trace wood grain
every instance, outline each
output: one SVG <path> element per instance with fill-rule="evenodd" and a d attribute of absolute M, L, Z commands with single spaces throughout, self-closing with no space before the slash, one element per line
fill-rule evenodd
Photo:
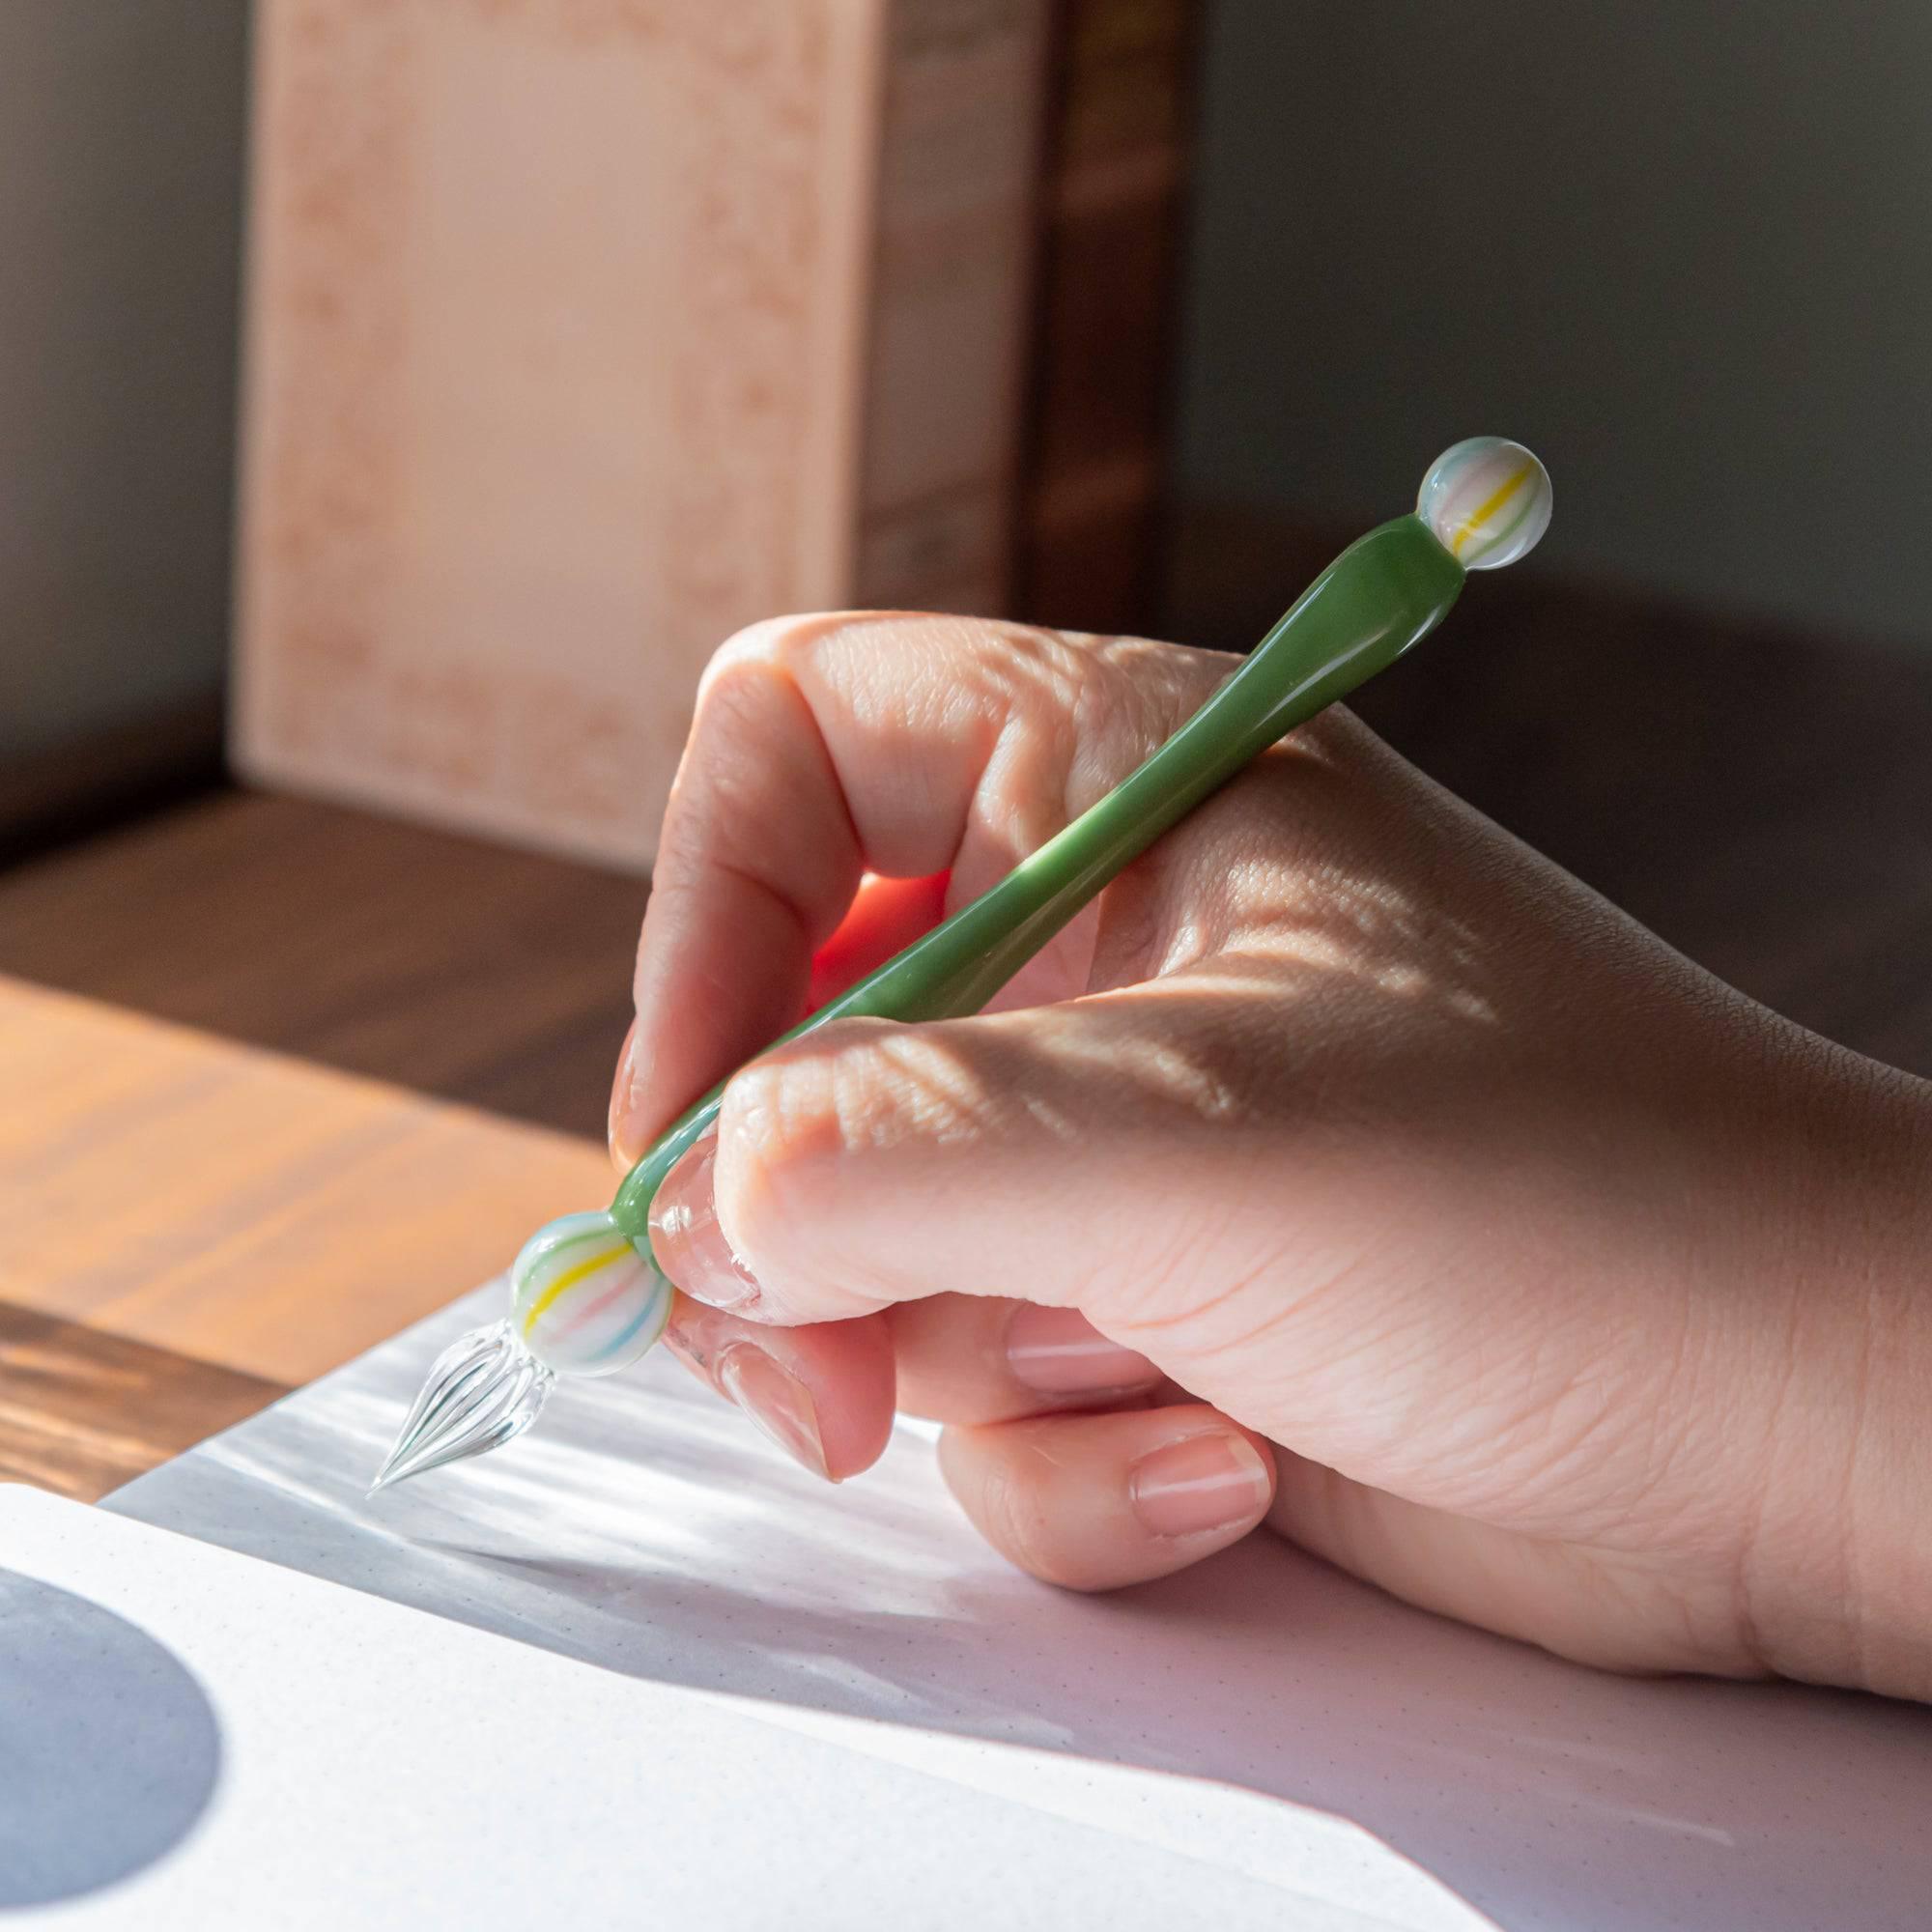
<path fill-rule="evenodd" d="M 501 1268 L 531 1229 L 557 1212 L 604 1201 L 612 1179 L 600 1143 L 611 1072 L 630 1009 L 629 980 L 643 893 L 638 880 L 317 805 L 224 791 L 0 874 L 0 968 L 118 1003 L 114 1009 L 0 977 L 0 1475 L 91 1498 L 241 1418 Z M 372 1073 L 537 1123 L 520 1125 L 375 1083 Z M 266 1046 L 347 1070 L 298 1064 Z"/>
<path fill-rule="evenodd" d="M 229 790 L 0 875 L 0 972 L 569 1132 L 602 1136 L 612 1068 L 630 1014 L 630 977 L 646 888 L 637 878 L 317 804 Z"/>
<path fill-rule="evenodd" d="M 90 1501 L 206 1437 L 245 1418 L 288 1392 L 282 1384 L 0 1302 L 0 1481 L 19 1481 Z"/>
<path fill-rule="evenodd" d="M 421 1098 L 76 999 L 0 980 L 0 1303 L 274 1386 L 303 1382 L 501 1269 L 531 1229 L 559 1212 L 603 1202 L 612 1181 L 602 1147 Z M 0 1403 L 21 1404 L 20 1368 L 0 1364 Z"/>

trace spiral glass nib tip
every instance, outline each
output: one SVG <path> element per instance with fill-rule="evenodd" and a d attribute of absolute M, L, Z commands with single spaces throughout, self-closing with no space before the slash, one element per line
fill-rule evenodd
<path fill-rule="evenodd" d="M 554 1380 L 554 1373 L 523 1345 L 506 1321 L 463 1334 L 438 1357 L 394 1444 L 370 1488 L 370 1494 L 446 1463 L 495 1450 L 521 1435 L 537 1417 Z"/>

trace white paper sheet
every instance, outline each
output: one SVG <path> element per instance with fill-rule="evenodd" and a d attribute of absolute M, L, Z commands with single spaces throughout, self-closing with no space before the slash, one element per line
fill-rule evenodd
<path fill-rule="evenodd" d="M 1372 1924 L 1417 1932 L 1660 1932 L 1668 1927 L 1892 1932 L 1926 1921 L 1932 1891 L 1932 1712 L 1789 1687 L 1617 1681 L 1408 1609 L 1263 1536 L 1176 1579 L 1099 1599 L 1074 1598 L 1018 1577 L 978 1543 L 943 1494 L 923 1435 L 902 1427 L 880 1468 L 836 1492 L 792 1468 L 735 1414 L 660 1359 L 610 1381 L 566 1383 L 535 1434 L 497 1456 L 438 1472 L 366 1506 L 360 1492 L 431 1356 L 457 1330 L 497 1312 L 493 1287 L 119 1493 L 109 1507 L 647 1682 L 701 1690 L 906 1778 L 969 1789 L 1179 1860 L 1159 1877 L 1166 1924 L 1207 1921 L 1192 1889 L 1208 1874 L 1262 1888 L 1280 1925 Z M 918 1833 L 888 1788 L 867 1800 L 882 1839 Z M 1065 1900 L 1052 1850 L 1030 1878 Z M 1049 1923 L 1105 1923 L 1082 1911 Z"/>
<path fill-rule="evenodd" d="M 766 1722 L 702 1694 L 603 1671 L 20 1488 L 0 1488 L 0 1625 L 8 1635 L 0 1675 L 0 1923 L 104 1932 L 443 1932 L 443 1928 L 820 1927 L 1061 1928 L 1088 1923 L 1173 1932 L 1173 1900 L 1194 1903 L 1217 1925 L 1361 1932 L 1375 1924 L 1263 1883 Z M 1024 1754 L 1014 1754 L 1009 1776 L 1025 1783 Z"/>

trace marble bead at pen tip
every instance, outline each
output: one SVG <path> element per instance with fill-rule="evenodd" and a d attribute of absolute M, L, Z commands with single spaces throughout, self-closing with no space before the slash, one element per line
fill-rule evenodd
<path fill-rule="evenodd" d="M 626 1238 L 605 1209 L 569 1214 L 546 1225 L 526 1242 L 510 1268 L 511 1317 L 492 1327 L 466 1333 L 440 1356 L 373 1485 L 371 1493 L 440 1465 L 502 1446 L 536 1420 L 557 1374 L 594 1377 L 621 1370 L 656 1344 L 668 1321 L 674 1294 L 645 1245 Z"/>
<path fill-rule="evenodd" d="M 995 885 L 803 1021 L 785 1040 L 847 1015 L 915 1022 L 975 1013 L 1127 865 L 1262 751 L 1397 660 L 1441 622 L 1471 573 L 1517 562 L 1539 542 L 1551 518 L 1551 485 L 1542 463 L 1520 443 L 1485 436 L 1454 443 L 1427 470 L 1413 513 L 1378 526 L 1342 554 L 1194 715 L 1130 775 Z M 674 1289 L 655 1263 L 648 1229 L 652 1201 L 669 1172 L 718 1118 L 723 1082 L 668 1129 L 628 1174 L 608 1209 L 569 1214 L 537 1231 L 512 1264 L 507 1320 L 463 1337 L 438 1359 L 377 1479 L 377 1490 L 503 1445 L 534 1422 L 557 1376 L 609 1376 L 635 1362 L 659 1340 L 670 1317 Z"/>

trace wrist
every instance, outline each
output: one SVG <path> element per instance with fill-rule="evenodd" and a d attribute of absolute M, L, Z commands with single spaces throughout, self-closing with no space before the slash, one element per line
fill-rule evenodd
<path fill-rule="evenodd" d="M 1918 1082 L 1912 1133 L 1897 1147 L 1909 1171 L 1898 1176 L 1893 1211 L 1870 1234 L 1873 1263 L 1865 1283 L 1866 1341 L 1847 1510 L 1848 1603 L 1853 1614 L 1857 1670 L 1852 1682 L 1874 1691 L 1932 1701 L 1932 1088 Z"/>
<path fill-rule="evenodd" d="M 1763 1511 L 1748 1588 L 1740 1596 L 1767 1664 L 1782 1674 L 1932 1702 L 1932 1085 L 1847 1055 L 1834 1069 L 1835 1104 L 1804 1110 L 1813 1182 L 1799 1193 L 1808 1227 L 1792 1247 L 1804 1277 L 1793 1304 L 1788 1376 L 1774 1424 L 1766 1495 L 1783 1499 Z"/>

